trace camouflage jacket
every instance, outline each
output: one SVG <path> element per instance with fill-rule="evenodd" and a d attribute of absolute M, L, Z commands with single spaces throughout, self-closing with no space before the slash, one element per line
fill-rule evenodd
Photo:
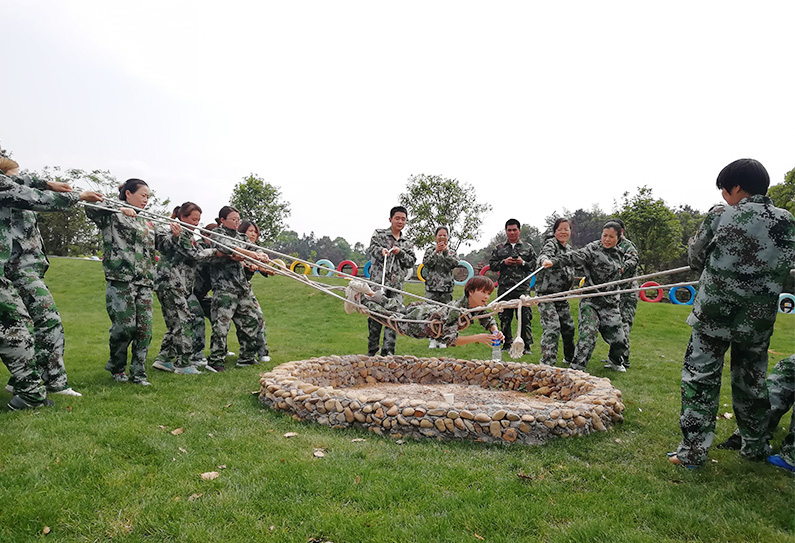
<path fill-rule="evenodd" d="M 536 258 L 535 250 L 528 244 L 519 240 L 513 249 L 509 242 L 498 244 L 493 250 L 489 262 L 490 270 L 499 273 L 499 283 L 498 292 L 502 293 L 519 283 L 535 270 Z M 525 294 L 531 291 L 529 284 L 532 280 L 527 280 L 513 291 L 519 294 Z M 518 256 L 523 260 L 523 265 L 505 265 L 505 259 Z"/>
<path fill-rule="evenodd" d="M 436 246 L 426 249 L 423 259 L 423 268 L 425 280 L 425 290 L 435 292 L 452 292 L 455 285 L 453 275 L 453 271 L 458 264 L 458 258 L 452 251 L 448 250 L 442 253 L 436 251 Z"/>
<path fill-rule="evenodd" d="M 609 249 L 605 248 L 600 240 L 596 240 L 582 248 L 564 253 L 550 259 L 554 265 L 552 269 L 558 266 L 568 266 L 574 264 L 582 267 L 585 271 L 586 285 L 595 285 L 620 280 L 623 264 L 623 255 L 616 246 Z M 602 305 L 618 304 L 620 295 L 595 297 L 590 299 L 592 303 Z M 588 291 L 588 293 L 605 292 L 619 290 L 619 285 Z"/>
<path fill-rule="evenodd" d="M 46 182 L 33 178 L 15 176 L 11 177 L 0 174 L 0 275 L 5 274 L 5 269 L 15 252 L 15 240 L 26 228 L 18 223 L 21 217 L 17 214 L 17 210 L 24 209 L 34 211 L 50 211 L 64 209 L 75 205 L 79 200 L 79 193 L 73 192 L 65 192 L 44 191 L 34 187 L 46 187 Z M 21 245 L 16 250 L 21 251 Z"/>
<path fill-rule="evenodd" d="M 415 320 L 443 320 L 442 333 L 439 340 L 450 346 L 454 346 L 461 330 L 459 323 L 459 318 L 463 312 L 425 302 L 419 301 L 408 305 L 403 312 L 403 318 Z M 468 314 L 472 319 L 477 320 L 488 332 L 493 327 L 497 326 L 494 318 L 490 316 L 478 319 L 476 315 L 485 313 L 486 310 Z M 463 295 L 451 304 L 462 309 L 470 309 L 468 297 Z M 424 325 L 427 329 L 427 333 L 422 335 L 426 337 L 433 337 L 429 325 Z"/>
<path fill-rule="evenodd" d="M 399 239 L 395 239 L 389 227 L 385 229 L 376 229 L 371 237 L 370 244 L 366 252 L 372 262 L 370 270 L 370 280 L 377 283 L 381 282 L 384 266 L 383 248 L 390 249 L 396 246 L 401 250 L 397 255 L 390 254 L 387 258 L 386 273 L 384 283 L 388 286 L 393 288 L 402 289 L 407 272 L 413 267 L 416 261 L 413 245 L 403 234 Z"/>
<path fill-rule="evenodd" d="M 734 206 L 717 205 L 708 212 L 696 235 L 690 240 L 688 252 L 690 268 L 701 273 L 692 311 L 687 321 L 693 328 L 709 336 L 729 340 L 760 343 L 771 336 L 778 309 L 778 299 L 795 259 L 795 219 L 788 211 L 774 207 L 770 198 L 762 195 L 755 195 L 744 199 Z"/>
<path fill-rule="evenodd" d="M 566 265 L 542 270 L 536 275 L 537 279 L 535 290 L 540 295 L 567 291 L 571 289 L 574 276 L 574 268 L 570 265 Z M 540 267 L 543 260 L 552 260 L 559 255 L 568 253 L 573 249 L 568 245 L 563 245 L 555 238 L 551 237 L 545 243 L 537 260 L 537 267 Z"/>
<path fill-rule="evenodd" d="M 621 275 L 621 280 L 636 276 L 639 262 L 639 258 L 638 251 L 633 242 L 624 236 L 623 235 L 617 245 L 618 249 L 622 252 L 624 263 L 623 271 Z M 624 289 L 638 287 L 637 281 L 633 281 L 622 285 L 621 288 Z M 633 296 L 637 296 L 637 294 L 632 294 Z"/>
<path fill-rule="evenodd" d="M 250 284 L 246 276 L 242 262 L 233 260 L 227 256 L 213 257 L 210 261 L 210 281 L 214 292 L 221 291 L 238 291 L 250 289 Z M 224 226 L 218 226 L 210 236 L 213 241 L 224 245 L 216 245 L 216 250 L 224 255 L 231 255 L 232 251 L 229 247 L 248 248 L 249 241 L 245 234 L 233 229 L 229 229 Z M 234 238 L 234 240 L 227 239 Z"/>
<path fill-rule="evenodd" d="M 85 207 L 85 213 L 99 228 L 103 243 L 103 267 L 106 281 L 120 281 L 149 287 L 153 286 L 155 266 L 155 229 L 153 223 L 139 216 L 130 218 L 114 208 L 98 209 L 94 207 Z"/>
<path fill-rule="evenodd" d="M 160 253 L 160 258 L 157 264 L 155 287 L 174 289 L 187 296 L 193 291 L 195 281 L 197 264 L 215 256 L 216 250 L 203 245 L 199 246 L 194 239 L 193 232 L 185 227 L 177 238 L 173 235 L 170 228 L 166 226 L 157 229 L 155 233 L 157 249 Z"/>

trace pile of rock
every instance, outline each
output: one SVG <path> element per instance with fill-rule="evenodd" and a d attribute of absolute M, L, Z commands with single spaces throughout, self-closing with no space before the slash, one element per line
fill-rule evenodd
<path fill-rule="evenodd" d="M 493 442 L 540 444 L 554 437 L 579 435 L 606 430 L 623 419 L 624 406 L 621 400 L 621 391 L 612 386 L 609 379 L 596 377 L 581 371 L 530 364 L 442 358 L 419 358 L 411 356 L 368 357 L 363 355 L 321 357 L 285 363 L 262 375 L 260 401 L 272 408 L 292 412 L 296 419 L 311 420 L 336 428 L 362 426 L 379 435 L 388 434 L 396 438 L 410 436 L 449 439 L 459 438 Z M 379 383 L 394 383 L 427 385 L 454 384 L 495 390 L 495 400 L 485 405 L 469 406 L 461 402 L 451 404 L 378 393 L 361 394 L 355 387 L 377 387 Z M 505 402 L 498 391 L 513 391 L 528 400 Z"/>

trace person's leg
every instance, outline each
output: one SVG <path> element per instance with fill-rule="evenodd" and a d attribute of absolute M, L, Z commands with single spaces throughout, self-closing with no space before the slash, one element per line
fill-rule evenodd
<path fill-rule="evenodd" d="M 211 339 L 211 348 L 209 362 L 216 369 L 224 367 L 224 361 L 228 352 L 227 347 L 227 338 L 232 321 L 233 316 L 237 306 L 237 297 L 235 293 L 223 291 L 214 292 L 211 309 L 211 322 L 212 326 Z"/>
<path fill-rule="evenodd" d="M 767 378 L 767 385 L 770 403 L 770 414 L 768 419 L 767 440 L 771 439 L 784 415 L 795 405 L 795 355 L 791 355 L 777 363 Z"/>
<path fill-rule="evenodd" d="M 136 285 L 134 290 L 135 302 L 135 331 L 132 343 L 130 367 L 130 380 L 135 383 L 147 383 L 146 366 L 146 360 L 152 337 L 153 303 L 153 294 L 152 287 Z"/>
<path fill-rule="evenodd" d="M 626 358 L 628 351 L 627 341 L 624 335 L 624 328 L 618 306 L 602 306 L 598 308 L 599 318 L 599 331 L 605 341 L 609 344 L 608 362 L 615 368 L 621 369 Z"/>
<path fill-rule="evenodd" d="M 575 327 L 568 301 L 554 302 L 560 325 L 560 332 L 563 344 L 564 358 L 569 363 L 573 360 L 575 352 L 575 344 L 574 340 L 575 332 Z"/>
<path fill-rule="evenodd" d="M 395 355 L 397 333 L 392 329 L 388 327 L 384 327 L 384 334 L 383 343 L 381 351 L 381 355 L 386 356 Z M 388 291 L 386 298 L 393 300 L 402 307 L 403 298 L 402 294 L 392 291 Z"/>
<path fill-rule="evenodd" d="M 571 363 L 571 368 L 585 371 L 596 344 L 597 336 L 599 325 L 599 320 L 597 311 L 589 299 L 582 299 L 579 306 L 579 329 L 578 340 L 575 353 Z"/>
<path fill-rule="evenodd" d="M 117 281 L 108 281 L 106 291 L 106 309 L 111 322 L 109 333 L 109 344 L 110 356 L 105 369 L 114 375 L 123 374 L 127 366 L 128 349 L 136 332 L 135 300 L 132 287 L 129 283 Z"/>
<path fill-rule="evenodd" d="M 513 341 L 512 322 L 516 309 L 514 308 L 507 308 L 498 314 L 500 324 L 500 328 L 504 336 L 503 350 L 507 350 Z"/>
<path fill-rule="evenodd" d="M 624 366 L 629 367 L 630 365 L 629 359 L 630 351 L 629 347 L 630 341 L 630 333 L 633 325 L 638 303 L 639 297 L 638 293 L 627 293 L 621 295 L 619 304 L 622 324 L 627 346 L 627 351 L 626 358 L 623 362 Z"/>
<path fill-rule="evenodd" d="M 768 365 L 768 354 L 769 338 L 758 343 L 742 344 L 731 342 L 731 380 L 733 407 L 742 440 L 740 455 L 751 460 L 762 460 L 770 454 L 770 448 L 767 442 L 768 419 L 770 406 L 765 378 Z"/>
<path fill-rule="evenodd" d="M 175 288 L 166 284 L 159 285 L 155 292 L 160 303 L 162 315 L 166 326 L 166 331 L 163 337 L 160 348 L 153 367 L 167 371 L 171 371 L 175 365 L 176 349 L 175 341 L 179 340 L 178 335 L 180 332 L 185 316 L 181 315 L 177 307 L 177 300 L 178 294 Z"/>
<path fill-rule="evenodd" d="M 194 293 L 188 299 L 188 304 L 190 311 L 190 322 L 192 341 L 192 361 L 197 362 L 205 359 L 204 352 L 206 339 L 205 322 L 205 315 L 201 303 Z"/>
<path fill-rule="evenodd" d="M 538 308 L 543 331 L 540 343 L 541 345 L 541 357 L 538 363 L 552 366 L 556 365 L 560 332 L 561 326 L 556 303 L 553 302 L 539 303 Z"/>
<path fill-rule="evenodd" d="M 259 322 L 257 312 L 256 300 L 253 295 L 241 294 L 236 310 L 232 318 L 235 325 L 240 347 L 240 354 L 238 358 L 237 366 L 246 366 L 254 364 L 257 359 L 257 337 L 259 330 Z"/>
<path fill-rule="evenodd" d="M 699 466 L 706 462 L 714 437 L 715 422 L 719 404 L 721 377 L 725 353 L 729 346 L 728 341 L 710 337 L 693 330 L 685 355 L 682 372 L 680 426 L 683 436 L 675 454 L 678 459 L 685 464 Z"/>

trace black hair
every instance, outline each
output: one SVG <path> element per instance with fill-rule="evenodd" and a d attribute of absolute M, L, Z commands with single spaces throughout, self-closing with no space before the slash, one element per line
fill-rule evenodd
<path fill-rule="evenodd" d="M 553 224 L 552 233 L 554 235 L 558 228 L 563 222 L 567 223 L 571 226 L 571 222 L 568 218 L 562 217 L 558 217 Z"/>
<path fill-rule="evenodd" d="M 199 213 L 202 213 L 202 209 L 196 204 L 192 202 L 184 202 L 181 206 L 177 206 L 174 210 L 172 214 L 172 218 L 177 218 L 181 219 L 189 216 L 195 211 L 199 211 Z"/>
<path fill-rule="evenodd" d="M 240 224 L 238 228 L 238 232 L 241 233 L 246 234 L 247 230 L 252 226 L 254 226 L 257 232 L 258 238 L 260 234 L 260 230 L 257 224 L 253 222 L 248 220 L 243 220 Z"/>
<path fill-rule="evenodd" d="M 216 221 L 219 224 L 221 224 L 221 219 L 226 220 L 229 214 L 236 211 L 239 215 L 239 210 L 232 206 L 227 206 L 222 207 L 219 212 Z"/>
<path fill-rule="evenodd" d="M 510 225 L 514 225 L 518 227 L 517 228 L 521 229 L 521 223 L 517 220 L 518 219 L 512 218 L 505 222 L 505 227 L 506 231 L 507 229 Z"/>
<path fill-rule="evenodd" d="M 473 292 L 479 290 L 483 290 L 491 293 L 494 289 L 494 283 L 489 277 L 477 275 L 468 280 L 464 286 L 464 292 L 467 297 Z"/>
<path fill-rule="evenodd" d="M 119 186 L 119 200 L 126 201 L 126 193 L 128 190 L 132 194 L 136 193 L 140 188 L 142 186 L 149 186 L 146 182 L 140 179 L 132 178 L 127 180 Z"/>
<path fill-rule="evenodd" d="M 717 188 L 724 189 L 729 193 L 734 187 L 738 186 L 744 191 L 752 195 L 760 194 L 762 195 L 766 194 L 770 184 L 770 178 L 768 173 L 764 166 L 758 161 L 754 159 L 747 158 L 737 160 L 729 164 L 722 169 L 717 178 L 716 183 Z"/>
<path fill-rule="evenodd" d="M 434 236 L 438 235 L 439 231 L 441 230 L 445 230 L 448 234 L 449 236 L 449 231 L 448 227 L 444 226 L 438 226 L 436 229 Z"/>
<path fill-rule="evenodd" d="M 390 209 L 390 219 L 396 214 L 394 213 L 400 212 L 404 213 L 407 218 L 408 214 L 407 209 L 403 206 L 396 206 Z"/>
<path fill-rule="evenodd" d="M 622 229 L 621 225 L 616 221 L 616 220 L 613 219 L 609 220 L 604 224 L 602 228 L 603 230 L 609 228 L 615 230 L 619 238 L 621 237 Z"/>
<path fill-rule="evenodd" d="M 620 218 L 619 217 L 615 217 L 610 219 L 609 218 L 609 222 L 615 222 L 619 224 L 622 230 L 624 230 L 626 229 L 624 221 Z"/>

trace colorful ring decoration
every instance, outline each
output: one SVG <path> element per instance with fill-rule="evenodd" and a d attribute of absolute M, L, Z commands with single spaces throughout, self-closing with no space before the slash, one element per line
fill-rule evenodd
<path fill-rule="evenodd" d="M 323 274 L 327 277 L 330 277 L 334 275 L 334 269 L 335 269 L 333 264 L 330 260 L 326 259 L 322 259 L 315 262 L 316 266 L 312 268 L 312 274 L 315 276 L 319 276 L 320 274 L 317 267 L 323 267 L 329 270 Z"/>
<path fill-rule="evenodd" d="M 655 298 L 651 299 L 648 298 L 645 290 L 641 290 L 639 294 L 640 299 L 646 302 L 654 303 L 662 301 L 663 295 L 663 289 L 657 288 L 657 295 Z M 659 283 L 653 281 L 649 281 L 641 285 L 641 289 L 647 289 L 651 290 L 655 288 L 655 287 L 660 287 Z"/>
<path fill-rule="evenodd" d="M 424 263 L 422 263 L 418 266 L 416 274 L 419 280 L 424 283 L 426 280 L 422 275 L 422 271 L 424 267 Z"/>
<path fill-rule="evenodd" d="M 474 270 L 471 264 L 464 260 L 459 260 L 458 266 L 462 266 L 467 269 L 468 274 L 466 280 L 462 281 L 455 281 L 455 285 L 465 285 L 468 280 L 474 276 Z"/>
<path fill-rule="evenodd" d="M 536 276 L 534 275 L 531 279 L 529 284 L 529 288 L 531 289 L 535 286 L 536 282 Z"/>
<path fill-rule="evenodd" d="M 779 299 L 779 307 L 778 312 L 786 314 L 795 314 L 795 295 L 787 293 L 781 293 Z M 789 304 L 784 302 L 789 301 Z"/>
<path fill-rule="evenodd" d="M 578 288 L 582 288 L 585 284 L 586 277 L 582 277 L 578 284 Z"/>
<path fill-rule="evenodd" d="M 487 265 L 480 269 L 479 275 L 484 276 L 486 276 L 486 272 L 490 271 L 490 265 Z M 497 288 L 498 286 L 498 281 L 494 280 L 493 279 L 494 287 Z"/>
<path fill-rule="evenodd" d="M 371 276 L 370 271 L 372 263 L 372 261 L 368 261 L 365 265 L 363 271 L 365 279 L 366 278 L 370 278 Z"/>
<path fill-rule="evenodd" d="M 272 266 L 278 269 L 282 269 L 287 268 L 287 266 L 285 262 L 281 259 L 272 259 L 271 262 Z"/>
<path fill-rule="evenodd" d="M 297 260 L 295 260 L 290 266 L 290 271 L 295 272 L 295 268 L 299 265 L 303 266 L 303 268 L 304 268 L 302 273 L 305 275 L 309 275 L 311 271 L 311 266 L 309 266 Z"/>
<path fill-rule="evenodd" d="M 358 276 L 358 267 L 353 261 L 349 260 L 343 260 L 337 267 L 337 272 L 343 272 L 343 268 L 347 265 L 350 265 L 352 269 L 350 275 L 354 276 Z"/>
<path fill-rule="evenodd" d="M 671 303 L 677 305 L 693 305 L 695 296 L 695 288 L 689 285 L 682 287 L 674 287 L 669 290 L 668 296 Z M 677 290 L 682 288 L 686 289 L 689 293 L 689 299 L 684 302 L 678 300 L 675 294 Z"/>

